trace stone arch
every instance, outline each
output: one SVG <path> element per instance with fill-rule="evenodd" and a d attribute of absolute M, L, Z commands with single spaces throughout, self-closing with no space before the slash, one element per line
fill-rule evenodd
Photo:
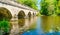
<path fill-rule="evenodd" d="M 35 15 L 34 11 L 32 15 L 33 15 L 33 19 Z"/>
<path fill-rule="evenodd" d="M 28 17 L 31 17 L 31 12 L 28 12 Z"/>
<path fill-rule="evenodd" d="M 23 18 L 25 17 L 25 13 L 22 9 L 21 11 L 19 11 L 18 15 L 18 19 Z"/>
<path fill-rule="evenodd" d="M 12 14 L 11 13 L 7 8 L 1 7 L 0 8 L 0 20 L 7 19 L 5 20 L 10 20 L 12 18 Z"/>
<path fill-rule="evenodd" d="M 37 13 L 33 12 L 33 17 L 37 15 L 35 14 Z"/>

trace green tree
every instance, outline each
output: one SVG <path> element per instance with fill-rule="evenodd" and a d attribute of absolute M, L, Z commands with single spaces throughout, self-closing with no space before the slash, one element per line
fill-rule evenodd
<path fill-rule="evenodd" d="M 56 1 L 52 0 L 41 0 L 41 14 L 44 15 L 50 15 L 54 14 L 54 10 L 55 6 L 54 8 L 54 2 Z"/>
<path fill-rule="evenodd" d="M 58 15 L 60 15 L 60 0 L 55 0 L 55 13 Z"/>
<path fill-rule="evenodd" d="M 38 9 L 37 4 L 37 0 L 18 0 L 16 1 L 22 4 L 26 5 L 32 8 L 37 10 Z"/>
<path fill-rule="evenodd" d="M 43 15 L 48 15 L 48 8 L 47 10 L 48 6 L 48 3 L 44 2 L 46 1 L 45 0 L 41 1 L 41 12 L 39 12 Z"/>

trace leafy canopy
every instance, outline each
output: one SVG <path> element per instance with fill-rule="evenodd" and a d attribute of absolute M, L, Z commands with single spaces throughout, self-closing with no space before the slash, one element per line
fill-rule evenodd
<path fill-rule="evenodd" d="M 22 4 L 26 5 L 36 10 L 38 9 L 37 4 L 37 0 L 18 0 L 16 1 Z"/>

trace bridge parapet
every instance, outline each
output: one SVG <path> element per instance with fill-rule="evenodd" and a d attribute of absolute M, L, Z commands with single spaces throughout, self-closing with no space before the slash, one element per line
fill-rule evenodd
<path fill-rule="evenodd" d="M 19 11 L 23 10 L 24 11 L 26 15 L 30 12 L 31 12 L 31 14 L 38 12 L 37 11 L 27 6 L 22 5 L 13 1 L 9 0 L 0 0 L 0 7 L 3 7 L 8 9 L 12 14 L 13 17 L 15 14 L 18 15 Z"/>

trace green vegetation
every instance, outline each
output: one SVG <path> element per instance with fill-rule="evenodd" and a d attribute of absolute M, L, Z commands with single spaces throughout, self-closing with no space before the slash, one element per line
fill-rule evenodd
<path fill-rule="evenodd" d="M 0 21 L 4 19 L 7 20 L 11 19 L 12 17 L 12 16 L 9 10 L 5 8 L 1 7 L 0 8 Z"/>
<path fill-rule="evenodd" d="M 57 15 L 60 15 L 60 0 L 56 0 L 55 3 L 55 11 Z"/>
<path fill-rule="evenodd" d="M 21 10 L 18 14 L 18 19 L 26 17 L 25 16 L 25 15 L 24 11 Z"/>
<path fill-rule="evenodd" d="M 16 1 L 22 4 L 26 5 L 36 10 L 38 9 L 37 4 L 37 0 L 18 0 Z"/>
<path fill-rule="evenodd" d="M 39 12 L 35 15 L 37 16 L 41 16 L 41 14 Z"/>
<path fill-rule="evenodd" d="M 55 14 L 56 15 L 60 15 L 60 0 L 41 0 L 41 10 L 40 11 L 41 15 L 51 15 Z"/>
<path fill-rule="evenodd" d="M 56 15 L 60 15 L 60 0 L 41 0 L 40 4 L 41 8 L 40 13 L 42 15 L 49 16 L 54 15 L 52 16 Z M 37 3 L 39 2 L 36 0 L 18 0 L 16 1 L 22 4 L 26 5 L 36 10 L 38 10 Z"/>
<path fill-rule="evenodd" d="M 10 27 L 11 29 L 9 21 L 6 21 L 5 19 L 2 21 L 0 21 L 0 32 L 4 33 L 9 33 L 10 31 Z M 3 31 L 4 32 L 2 32 L 2 31 Z"/>
<path fill-rule="evenodd" d="M 43 15 L 48 15 L 46 16 L 51 15 L 54 13 L 54 6 L 53 8 L 54 4 L 54 1 L 48 0 L 50 1 L 46 0 L 41 0 L 41 12 L 39 12 Z"/>

